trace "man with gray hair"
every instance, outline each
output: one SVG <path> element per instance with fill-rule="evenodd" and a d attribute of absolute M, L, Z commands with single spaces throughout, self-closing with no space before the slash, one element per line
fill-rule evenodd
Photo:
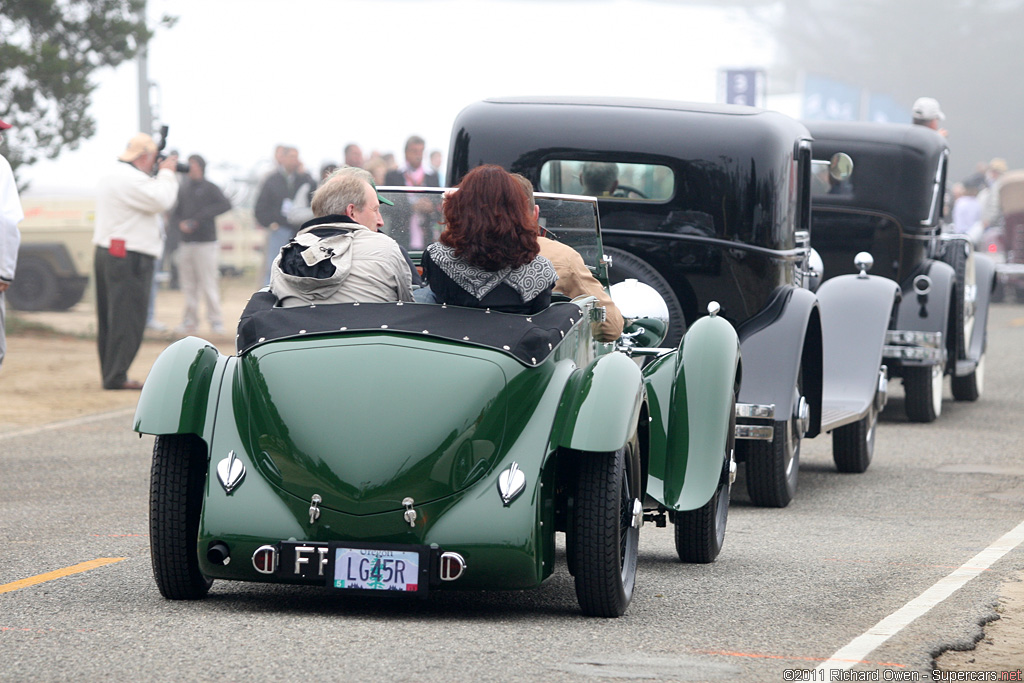
<path fill-rule="evenodd" d="M 395 240 L 377 231 L 383 226 L 379 198 L 373 186 L 364 176 L 342 167 L 327 177 L 314 194 L 311 202 L 314 218 L 303 225 L 294 238 L 273 262 L 270 287 L 283 307 L 330 303 L 412 301 L 411 276 L 407 262 Z"/>

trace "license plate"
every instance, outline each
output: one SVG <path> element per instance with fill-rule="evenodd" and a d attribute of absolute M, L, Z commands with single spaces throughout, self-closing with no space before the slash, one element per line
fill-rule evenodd
<path fill-rule="evenodd" d="M 352 548 L 339 546 L 334 548 L 333 588 L 384 591 L 417 592 L 421 589 L 421 552 L 386 549 Z"/>

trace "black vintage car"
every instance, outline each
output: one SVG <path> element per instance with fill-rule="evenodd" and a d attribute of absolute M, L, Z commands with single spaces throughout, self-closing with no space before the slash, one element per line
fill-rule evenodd
<path fill-rule="evenodd" d="M 737 458 L 746 461 L 748 490 L 755 504 L 785 507 L 796 490 L 800 439 L 832 430 L 834 459 L 840 471 L 864 472 L 872 458 L 876 419 L 886 397 L 886 373 L 881 361 L 884 334 L 900 291 L 893 281 L 863 273 L 826 283 L 817 292 L 810 263 L 811 136 L 802 124 L 782 114 L 745 107 L 613 98 L 521 98 L 492 99 L 471 104 L 460 113 L 453 126 L 447 176 L 453 185 L 472 168 L 482 163 L 495 163 L 527 177 L 537 190 L 597 196 L 606 261 L 612 282 L 635 278 L 654 287 L 668 304 L 672 323 L 667 343 L 674 345 L 714 300 L 721 304 L 721 315 L 735 326 L 742 346 L 742 382 L 737 417 Z"/>
<path fill-rule="evenodd" d="M 983 389 L 987 320 L 995 268 L 990 258 L 976 254 L 967 236 L 943 233 L 943 200 L 949 150 L 944 138 L 928 128 L 913 125 L 854 122 L 806 122 L 814 138 L 814 163 L 823 168 L 836 153 L 845 153 L 852 161 L 854 170 L 848 179 L 838 182 L 823 172 L 816 174 L 812 207 L 814 246 L 823 259 L 826 278 L 848 272 L 853 253 L 869 250 L 875 258 L 875 272 L 900 282 L 904 298 L 887 335 L 885 361 L 891 376 L 902 377 L 906 396 L 905 407 L 909 420 L 930 423 L 941 413 L 944 376 L 950 374 L 954 399 L 976 401 Z"/>

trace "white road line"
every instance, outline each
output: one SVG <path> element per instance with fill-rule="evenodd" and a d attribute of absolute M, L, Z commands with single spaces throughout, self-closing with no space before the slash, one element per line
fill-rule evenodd
<path fill-rule="evenodd" d="M 1024 541 L 1024 521 L 972 559 L 936 583 L 919 596 L 840 649 L 815 670 L 827 673 L 821 680 L 832 680 L 829 672 L 846 670 L 863 661 L 866 656 L 905 627 L 970 581 Z"/>
<path fill-rule="evenodd" d="M 110 412 L 90 415 L 52 423 L 36 427 L 16 431 L 4 432 L 0 432 L 0 440 L 8 438 L 12 438 L 31 435 L 47 431 L 77 426 L 110 418 L 131 415 L 136 411 L 134 407 Z"/>

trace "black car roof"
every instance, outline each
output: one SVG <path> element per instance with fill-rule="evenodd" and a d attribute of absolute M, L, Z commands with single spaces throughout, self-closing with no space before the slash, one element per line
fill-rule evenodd
<path fill-rule="evenodd" d="M 640 154 L 667 159 L 704 159 L 709 163 L 747 161 L 773 166 L 779 158 L 792 157 L 794 141 L 811 137 L 801 123 L 781 113 L 737 105 L 718 105 L 661 100 L 602 97 L 505 97 L 479 101 L 463 108 L 453 126 L 450 149 L 459 156 L 449 160 L 450 183 L 454 184 L 484 159 L 514 171 L 533 169 L 539 157 L 575 152 L 578 157 L 589 155 L 613 161 L 617 156 L 625 160 Z"/>
<path fill-rule="evenodd" d="M 542 166 L 549 160 L 602 161 L 666 166 L 674 172 L 674 196 L 645 206 L 622 203 L 617 209 L 643 211 L 650 217 L 700 214 L 710 218 L 709 236 L 770 249 L 790 249 L 799 218 L 792 208 L 793 161 L 798 158 L 800 145 L 809 145 L 811 136 L 804 125 L 782 113 L 743 106 L 607 97 L 503 97 L 476 102 L 461 110 L 453 125 L 447 178 L 453 185 L 478 164 L 495 164 L 528 177 L 538 188 Z M 604 223 L 614 199 L 601 199 L 603 229 L 616 226 Z"/>
<path fill-rule="evenodd" d="M 813 158 L 826 161 L 836 152 L 845 152 L 853 159 L 854 168 L 851 180 L 852 194 L 815 196 L 813 205 L 873 209 L 893 214 L 910 227 L 935 221 L 942 204 L 932 205 L 937 168 L 949 151 L 945 139 L 933 130 L 919 125 L 866 122 L 839 122 L 809 121 L 804 123 L 813 135 Z"/>

